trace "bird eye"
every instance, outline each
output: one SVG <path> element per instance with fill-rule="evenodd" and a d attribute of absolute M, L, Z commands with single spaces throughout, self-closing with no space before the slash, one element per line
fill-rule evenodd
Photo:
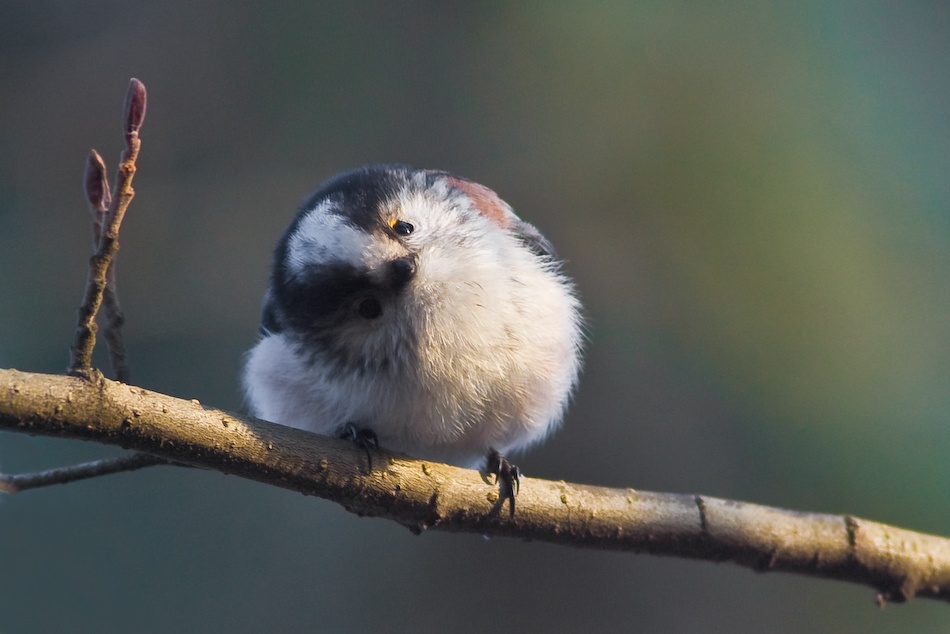
<path fill-rule="evenodd" d="M 399 220 L 393 223 L 392 227 L 395 233 L 400 236 L 407 236 L 414 232 L 414 227 L 411 223 L 404 221 Z"/>

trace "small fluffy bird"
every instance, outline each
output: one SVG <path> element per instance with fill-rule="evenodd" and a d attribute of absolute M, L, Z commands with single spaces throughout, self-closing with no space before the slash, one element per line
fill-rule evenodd
<path fill-rule="evenodd" d="M 549 242 L 488 187 L 445 172 L 398 165 L 379 165 L 359 169 L 331 178 L 308 198 L 277 244 L 269 286 L 264 300 L 260 341 L 249 353 L 243 381 L 252 413 L 262 419 L 323 434 L 371 438 L 386 449 L 466 467 L 482 467 L 489 455 L 489 470 L 500 474 L 508 464 L 500 455 L 522 450 L 544 439 L 559 423 L 578 376 L 582 335 L 579 301 Z"/>

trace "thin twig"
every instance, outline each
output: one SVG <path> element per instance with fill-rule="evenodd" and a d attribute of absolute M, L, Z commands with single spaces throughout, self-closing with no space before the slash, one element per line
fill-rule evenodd
<path fill-rule="evenodd" d="M 106 285 L 103 297 L 105 328 L 103 335 L 107 345 L 114 377 L 118 380 L 127 384 L 130 380 L 130 371 L 126 358 L 124 343 L 121 330 L 125 320 L 118 297 L 116 275 L 116 257 L 108 265 L 106 276 Z M 105 219 L 112 200 L 109 187 L 105 164 L 101 156 L 93 148 L 88 158 L 84 175 L 84 189 L 92 219 L 94 243 L 94 249 L 98 250 L 101 241 Z"/>
<path fill-rule="evenodd" d="M 109 353 L 112 369 L 116 380 L 126 383 L 130 382 L 131 377 L 122 334 L 122 328 L 125 322 L 125 318 L 119 302 L 115 281 L 115 261 L 113 261 L 107 272 L 107 285 L 103 299 L 103 303 L 105 310 L 105 328 L 103 334 Z"/>
<path fill-rule="evenodd" d="M 144 453 L 137 452 L 129 455 L 109 458 L 32 473 L 11 475 L 7 474 L 0 474 L 0 491 L 12 494 L 25 490 L 59 484 L 63 484 L 104 475 L 137 470 L 149 466 L 174 464 L 168 459 Z"/>
<path fill-rule="evenodd" d="M 108 211 L 101 222 L 99 243 L 96 252 L 89 260 L 89 273 L 83 299 L 78 312 L 78 324 L 71 352 L 69 374 L 91 378 L 94 374 L 91 363 L 97 329 L 95 319 L 102 303 L 108 280 L 108 270 L 119 248 L 118 237 L 122 220 L 134 194 L 131 184 L 136 170 L 136 162 L 140 147 L 139 130 L 144 120 L 146 109 L 146 92 L 143 83 L 133 77 L 126 96 L 124 125 L 126 144 L 117 173 L 114 193 Z"/>
<path fill-rule="evenodd" d="M 366 471 L 365 451 L 352 443 L 254 419 L 245 419 L 222 411 L 103 378 L 97 380 L 0 370 L 0 429 L 32 434 L 83 439 L 142 451 L 171 460 L 239 476 L 335 501 L 354 513 L 392 519 L 419 533 L 427 529 L 511 537 L 591 548 L 629 551 L 713 561 L 729 561 L 759 571 L 783 571 L 862 584 L 875 588 L 878 600 L 900 602 L 916 596 L 950 601 L 950 540 L 851 516 L 805 513 L 698 495 L 656 493 L 631 489 L 615 489 L 522 477 L 517 512 L 510 516 L 493 480 L 477 472 L 432 462 L 416 460 L 368 447 L 373 456 L 373 470 Z"/>

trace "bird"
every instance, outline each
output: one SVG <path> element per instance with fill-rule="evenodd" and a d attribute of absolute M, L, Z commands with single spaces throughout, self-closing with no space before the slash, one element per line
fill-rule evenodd
<path fill-rule="evenodd" d="M 250 413 L 265 420 L 318 433 L 344 437 L 418 458 L 485 470 L 506 482 L 512 512 L 522 473 L 505 458 L 541 442 L 559 426 L 577 381 L 581 365 L 583 317 L 578 295 L 551 243 L 488 187 L 445 171 L 385 163 L 358 168 L 330 178 L 306 199 L 278 241 L 262 309 L 259 340 L 248 354 L 242 380 Z"/>

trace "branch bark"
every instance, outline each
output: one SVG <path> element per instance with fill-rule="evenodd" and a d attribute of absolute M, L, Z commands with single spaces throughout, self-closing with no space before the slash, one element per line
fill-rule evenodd
<path fill-rule="evenodd" d="M 523 477 L 516 515 L 509 516 L 493 482 L 478 472 L 373 450 L 371 471 L 364 451 L 351 443 L 232 414 L 106 379 L 94 371 L 89 378 L 25 373 L 0 369 L 0 429 L 32 434 L 89 440 L 141 451 L 170 461 L 212 469 L 335 501 L 356 514 L 392 519 L 416 533 L 429 529 L 534 539 L 560 544 L 735 563 L 759 571 L 783 571 L 868 585 L 876 589 L 878 602 L 906 600 L 916 596 L 950 601 L 950 540 L 853 517 L 798 512 L 698 495 L 656 493 L 629 489 L 613 489 Z"/>

